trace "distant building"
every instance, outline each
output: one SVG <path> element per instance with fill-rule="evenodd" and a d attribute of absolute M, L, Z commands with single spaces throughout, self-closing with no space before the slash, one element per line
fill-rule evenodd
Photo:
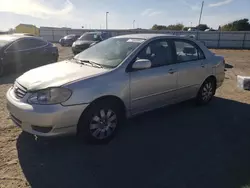
<path fill-rule="evenodd" d="M 15 27 L 15 32 L 18 33 L 26 33 L 31 34 L 35 36 L 39 36 L 40 32 L 39 34 L 39 27 L 38 29 L 35 25 L 27 24 L 19 24 L 19 25 Z"/>

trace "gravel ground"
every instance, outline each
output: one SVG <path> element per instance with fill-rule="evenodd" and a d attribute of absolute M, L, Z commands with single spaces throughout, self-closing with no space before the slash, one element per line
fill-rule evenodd
<path fill-rule="evenodd" d="M 225 56 L 227 63 L 226 79 L 222 87 L 217 91 L 215 99 L 206 107 L 196 107 L 191 101 L 169 107 L 139 116 L 128 121 L 127 126 L 124 126 L 115 139 L 107 145 L 95 146 L 87 145 L 80 142 L 74 137 L 68 137 L 52 139 L 41 139 L 21 132 L 19 128 L 15 127 L 8 117 L 6 107 L 5 93 L 18 75 L 14 75 L 3 78 L 0 81 L 0 188 L 5 187 L 81 187 L 92 188 L 103 187 L 107 188 L 138 187 L 152 187 L 156 188 L 177 187 L 184 188 L 193 187 L 225 187 L 229 188 L 242 187 L 250 183 L 250 115 L 250 93 L 236 88 L 236 75 L 250 75 L 250 51 L 242 50 L 212 50 L 216 53 Z M 72 56 L 70 48 L 59 48 L 61 60 Z"/>

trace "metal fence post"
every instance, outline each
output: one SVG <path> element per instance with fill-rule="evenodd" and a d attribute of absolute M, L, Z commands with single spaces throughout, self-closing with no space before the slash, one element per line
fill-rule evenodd
<path fill-rule="evenodd" d="M 219 37 L 218 41 L 217 48 L 220 48 L 220 43 L 221 35 L 221 31 L 219 31 Z"/>
<path fill-rule="evenodd" d="M 52 30 L 52 37 L 53 43 L 55 41 L 54 32 L 53 28 Z"/>
<path fill-rule="evenodd" d="M 242 49 L 246 48 L 245 47 L 245 44 L 247 32 L 246 33 L 245 31 L 243 40 L 242 45 Z"/>

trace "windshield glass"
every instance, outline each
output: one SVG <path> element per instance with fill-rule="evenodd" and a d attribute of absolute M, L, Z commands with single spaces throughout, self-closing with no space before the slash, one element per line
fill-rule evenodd
<path fill-rule="evenodd" d="M 0 39 L 0 48 L 15 40 L 17 38 L 10 36 L 1 36 Z"/>
<path fill-rule="evenodd" d="M 101 37 L 97 34 L 93 33 L 85 33 L 87 34 L 83 34 L 79 39 L 80 40 L 95 41 L 99 40 L 100 38 Z"/>
<path fill-rule="evenodd" d="M 71 39 L 75 37 L 75 35 L 69 35 L 64 37 L 66 39 Z"/>
<path fill-rule="evenodd" d="M 105 67 L 113 67 L 111 68 L 118 66 L 130 53 L 142 43 L 146 40 L 143 39 L 127 38 L 110 38 L 95 45 L 75 56 L 75 59 L 92 61 L 101 65 Z"/>

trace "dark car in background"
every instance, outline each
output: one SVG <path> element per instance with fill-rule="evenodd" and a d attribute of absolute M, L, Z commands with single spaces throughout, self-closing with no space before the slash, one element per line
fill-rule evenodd
<path fill-rule="evenodd" d="M 59 56 L 58 49 L 51 43 L 38 37 L 27 36 L 23 35 L 0 35 L 0 77 L 8 73 L 15 72 L 25 71 L 34 68 L 51 63 L 56 62 Z"/>
<path fill-rule="evenodd" d="M 111 37 L 110 33 L 104 32 L 87 32 L 85 33 L 73 43 L 72 48 L 73 53 L 76 54 L 77 54 L 85 50 L 90 47 L 90 46 L 100 42 L 107 39 Z"/>
<path fill-rule="evenodd" d="M 62 46 L 72 46 L 72 44 L 81 36 L 79 35 L 72 34 L 70 35 L 65 36 L 59 40 L 59 42 L 61 45 Z"/>

